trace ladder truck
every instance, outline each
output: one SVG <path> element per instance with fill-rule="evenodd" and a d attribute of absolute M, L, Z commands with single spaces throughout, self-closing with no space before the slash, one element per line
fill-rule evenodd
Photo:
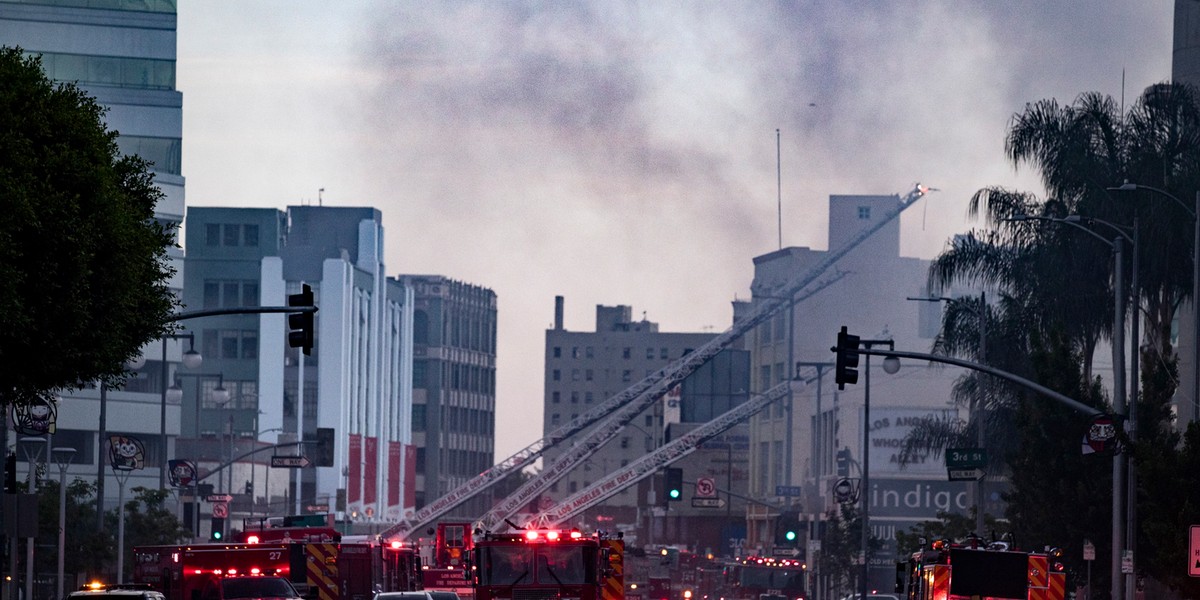
<path fill-rule="evenodd" d="M 1054 548 L 1043 552 L 1027 552 L 1012 550 L 1005 542 L 995 542 L 984 545 L 974 538 L 966 543 L 953 543 L 948 540 L 937 540 L 910 555 L 907 561 L 898 563 L 896 592 L 903 595 L 906 600 L 966 600 L 983 597 L 996 600 L 1065 600 L 1066 577 L 1062 565 L 1056 561 L 1062 553 Z"/>
<path fill-rule="evenodd" d="M 723 333 L 686 356 L 650 375 L 562 426 L 420 509 L 405 515 L 398 523 L 379 534 L 384 540 L 404 539 L 483 491 L 498 481 L 530 464 L 551 448 L 587 429 L 593 428 L 582 440 L 574 441 L 572 448 L 483 516 L 477 525 L 485 530 L 493 530 L 613 438 L 633 419 L 674 386 L 749 331 L 797 301 L 782 298 L 806 297 L 815 291 L 808 289 L 838 261 L 934 188 L 917 184 L 905 197 L 897 197 L 897 206 L 838 249 L 830 252 L 807 272 L 785 284 L 777 297 L 772 298 Z"/>

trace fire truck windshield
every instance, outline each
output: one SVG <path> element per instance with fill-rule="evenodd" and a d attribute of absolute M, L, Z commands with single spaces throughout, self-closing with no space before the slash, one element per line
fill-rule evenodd
<path fill-rule="evenodd" d="M 533 552 L 531 547 L 521 546 L 489 546 L 479 548 L 480 557 L 479 572 L 479 577 L 481 584 L 502 586 L 515 585 L 522 582 L 529 583 L 533 568 Z"/>
<path fill-rule="evenodd" d="M 595 580 L 595 548 L 591 547 L 571 546 L 547 546 L 539 549 L 537 553 L 538 557 L 537 582 L 542 583 L 554 583 L 558 585 L 571 585 L 582 584 Z"/>
<path fill-rule="evenodd" d="M 477 547 L 479 552 L 479 581 L 484 586 L 538 585 L 581 585 L 596 581 L 597 548 L 590 546 L 566 545 L 560 546 L 550 545 L 483 546 Z"/>

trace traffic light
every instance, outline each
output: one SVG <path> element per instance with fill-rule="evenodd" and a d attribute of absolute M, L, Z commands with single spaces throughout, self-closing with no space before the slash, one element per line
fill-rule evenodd
<path fill-rule="evenodd" d="M 17 478 L 16 455 L 12 453 L 7 455 L 5 465 L 5 493 L 13 494 L 17 493 Z"/>
<path fill-rule="evenodd" d="M 836 354 L 835 365 L 835 381 L 838 386 L 839 390 L 843 390 L 846 384 L 856 384 L 858 380 L 859 348 L 859 336 L 848 334 L 846 325 L 842 327 L 837 336 L 837 345 L 834 349 Z"/>
<path fill-rule="evenodd" d="M 244 492 L 247 495 L 253 495 L 254 491 L 253 487 L 253 483 L 249 481 L 245 481 Z"/>
<path fill-rule="evenodd" d="M 334 428 L 324 428 L 318 427 L 316 430 L 316 438 L 317 444 L 313 454 L 313 465 L 319 467 L 332 467 L 334 464 L 334 456 L 335 432 Z"/>
<path fill-rule="evenodd" d="M 849 448 L 844 448 L 836 452 L 836 473 L 838 477 L 848 477 L 849 475 L 850 460 L 851 454 Z"/>
<path fill-rule="evenodd" d="M 793 546 L 800 540 L 801 524 L 798 511 L 787 510 L 782 512 L 776 520 L 775 535 L 775 546 Z"/>
<path fill-rule="evenodd" d="M 221 517 L 211 517 L 211 532 L 210 539 L 213 541 L 222 541 L 224 537 L 225 518 Z"/>
<path fill-rule="evenodd" d="M 288 313 L 288 342 L 290 347 L 302 349 L 305 355 L 310 355 L 314 342 L 314 311 Z M 288 295 L 288 307 L 314 307 L 314 297 L 311 287 L 307 284 L 303 284 L 301 293 Z"/>
<path fill-rule="evenodd" d="M 665 495 L 667 501 L 681 501 L 683 493 L 683 476 L 681 468 L 671 468 L 664 469 Z"/>

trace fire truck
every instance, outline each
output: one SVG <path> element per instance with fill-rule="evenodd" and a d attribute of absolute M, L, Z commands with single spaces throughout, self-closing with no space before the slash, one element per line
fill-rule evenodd
<path fill-rule="evenodd" d="M 430 529 L 435 536 L 432 544 L 422 544 L 420 550 L 422 554 L 422 581 L 424 589 L 452 591 L 458 594 L 460 598 L 467 598 L 473 594 L 469 572 L 469 559 L 473 544 L 471 524 L 466 522 L 443 522 L 437 524 L 436 529 Z"/>
<path fill-rule="evenodd" d="M 416 549 L 396 543 L 385 545 L 373 540 L 341 537 L 331 528 L 269 528 L 241 533 L 238 543 L 134 547 L 133 581 L 150 584 L 163 593 L 168 600 L 211 600 L 200 593 L 211 579 L 249 574 L 278 576 L 286 579 L 307 598 L 318 600 L 371 600 L 376 591 L 408 591 L 421 589 L 420 562 Z"/>
<path fill-rule="evenodd" d="M 488 533 L 475 541 L 472 557 L 474 576 L 475 600 L 571 598 L 581 600 L 620 600 L 624 598 L 623 561 L 623 539 L 602 534 L 585 535 L 578 530 L 528 529 L 512 533 Z"/>
<path fill-rule="evenodd" d="M 799 560 L 752 556 L 739 559 L 725 567 L 725 587 L 726 597 L 735 600 L 802 600 L 807 597 L 807 574 L 805 562 Z"/>
<path fill-rule="evenodd" d="M 167 600 L 222 600 L 239 597 L 275 597 L 280 593 L 289 598 L 299 598 L 299 593 L 290 583 L 290 575 L 294 566 L 303 571 L 303 562 L 298 563 L 289 545 L 277 544 L 250 545 L 240 544 L 204 544 L 195 546 L 147 546 L 134 548 L 133 582 L 146 584 L 163 593 Z"/>
<path fill-rule="evenodd" d="M 974 597 L 1002 600 L 1065 600 L 1066 579 L 1062 564 L 1055 561 L 1062 555 L 1059 550 L 1051 550 L 1041 553 L 1010 550 L 1007 543 L 995 542 L 985 545 L 976 540 L 963 544 L 955 544 L 945 540 L 939 540 L 912 554 L 907 561 L 898 564 L 897 592 L 909 600 L 968 600 Z"/>

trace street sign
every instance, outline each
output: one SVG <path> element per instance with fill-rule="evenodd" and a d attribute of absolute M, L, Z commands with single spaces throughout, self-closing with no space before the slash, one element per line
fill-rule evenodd
<path fill-rule="evenodd" d="M 793 486 L 777 485 L 775 488 L 775 496 L 799 496 L 803 495 L 803 489 L 799 486 Z"/>
<path fill-rule="evenodd" d="M 1190 530 L 1189 561 L 1189 576 L 1196 577 L 1200 577 L 1200 525 L 1191 525 Z"/>
<path fill-rule="evenodd" d="M 982 469 L 976 468 L 948 468 L 948 481 L 976 481 L 981 480 L 984 476 Z"/>
<path fill-rule="evenodd" d="M 1095 552 L 1095 547 L 1093 543 L 1089 540 L 1085 540 L 1083 548 L 1083 557 L 1085 561 L 1092 561 L 1096 559 Z"/>
<path fill-rule="evenodd" d="M 704 498 L 694 497 L 691 502 L 692 507 L 701 508 L 719 508 L 724 507 L 726 501 L 722 498 Z"/>
<path fill-rule="evenodd" d="M 300 468 L 308 466 L 310 462 L 306 456 L 286 456 L 276 455 L 271 457 L 271 468 Z"/>
<path fill-rule="evenodd" d="M 232 495 L 224 494 L 214 494 L 206 496 L 205 501 L 212 503 L 227 503 L 232 501 L 233 499 Z"/>
<path fill-rule="evenodd" d="M 945 466 L 950 469 L 970 469 L 981 468 L 987 466 L 988 458 L 986 450 L 981 448 L 948 448 L 945 453 Z"/>
<path fill-rule="evenodd" d="M 312 513 L 328 513 L 330 508 L 328 504 L 314 504 L 308 505 L 306 507 L 307 512 Z"/>
<path fill-rule="evenodd" d="M 714 480 L 711 478 L 703 477 L 696 480 L 696 496 L 703 498 L 713 498 L 717 496 L 716 486 Z"/>
<path fill-rule="evenodd" d="M 228 503 L 223 502 L 212 503 L 211 514 L 213 518 L 224 518 L 228 517 Z"/>

